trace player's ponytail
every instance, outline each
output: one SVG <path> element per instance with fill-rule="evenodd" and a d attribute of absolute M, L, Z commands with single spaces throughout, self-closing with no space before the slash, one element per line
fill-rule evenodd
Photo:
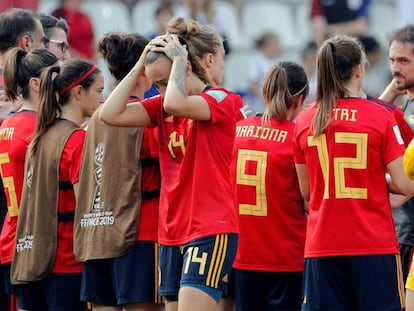
<path fill-rule="evenodd" d="M 331 120 L 332 112 L 336 105 L 337 100 L 345 96 L 349 96 L 345 87 L 345 83 L 349 81 L 352 77 L 355 67 L 365 62 L 365 55 L 360 43 L 354 38 L 344 35 L 339 35 L 328 39 L 323 43 L 319 50 L 317 58 L 317 86 L 316 99 L 317 111 L 312 122 L 312 126 L 313 136 L 315 137 L 321 134 L 327 126 Z"/>
<path fill-rule="evenodd" d="M 281 122 L 286 121 L 288 112 L 294 104 L 295 100 L 298 96 L 303 96 L 304 100 L 308 94 L 309 90 L 307 77 L 303 67 L 293 62 L 287 61 L 280 63 L 269 70 L 265 78 L 262 91 L 266 105 L 265 111 L 263 115 L 263 122 L 265 126 L 270 126 L 269 120 L 273 118 Z"/>
<path fill-rule="evenodd" d="M 48 66 L 55 64 L 58 60 L 55 55 L 45 49 L 35 49 L 29 52 L 28 52 L 21 48 L 16 47 L 6 53 L 5 62 L 3 70 L 3 75 L 6 95 L 10 101 L 15 101 L 21 94 L 24 99 L 28 99 L 30 95 L 29 83 L 31 78 L 39 77 L 42 69 Z"/>

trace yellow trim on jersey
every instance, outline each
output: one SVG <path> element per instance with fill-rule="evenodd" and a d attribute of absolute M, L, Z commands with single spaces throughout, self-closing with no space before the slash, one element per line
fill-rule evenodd
<path fill-rule="evenodd" d="M 410 269 L 406 282 L 406 288 L 410 290 L 414 291 L 414 264 L 413 266 L 414 260 L 414 255 L 413 257 Z"/>
<path fill-rule="evenodd" d="M 403 159 L 403 165 L 405 174 L 411 179 L 414 179 L 414 141 L 412 141 L 408 146 L 405 151 Z"/>
<path fill-rule="evenodd" d="M 400 301 L 400 305 L 402 309 L 405 307 L 405 291 L 403 281 L 402 265 L 400 255 L 396 255 L 396 260 L 397 276 L 398 292 Z"/>
<path fill-rule="evenodd" d="M 159 267 L 158 264 L 159 250 L 159 246 L 157 242 L 155 242 L 154 245 L 154 260 L 155 264 L 154 275 L 154 292 L 155 302 L 156 304 L 160 304 L 164 302 L 163 299 L 163 297 L 159 295 L 160 275 Z"/>
<path fill-rule="evenodd" d="M 217 288 L 220 280 L 220 278 L 224 264 L 227 253 L 228 239 L 228 234 L 220 234 L 216 235 L 213 252 L 210 262 L 209 268 L 206 280 L 206 285 L 210 287 Z"/>

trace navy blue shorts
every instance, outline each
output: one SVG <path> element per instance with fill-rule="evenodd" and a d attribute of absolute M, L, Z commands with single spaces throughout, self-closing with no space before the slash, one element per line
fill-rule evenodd
<path fill-rule="evenodd" d="M 21 294 L 18 299 L 19 307 L 21 309 L 33 311 L 42 311 L 46 310 L 53 311 L 80 311 L 86 309 L 86 303 L 80 301 L 80 292 L 81 274 L 69 273 L 51 273 L 43 280 L 30 283 L 22 287 Z"/>
<path fill-rule="evenodd" d="M 227 293 L 227 285 L 232 266 L 237 250 L 238 238 L 238 234 L 220 234 L 194 240 L 182 246 L 160 246 L 159 262 L 160 272 L 160 280 L 159 291 L 161 296 L 167 297 L 167 300 L 177 300 L 179 289 L 184 286 L 192 286 L 206 291 L 210 295 L 214 296 L 210 290 L 218 290 L 222 293 Z M 216 301 L 218 297 L 213 297 Z"/>
<path fill-rule="evenodd" d="M 404 310 L 404 288 L 402 278 L 401 263 L 399 255 L 368 255 L 366 256 L 350 256 L 315 258 L 311 258 L 305 259 L 304 283 L 304 293 L 302 309 L 311 311 L 322 310 L 348 311 L 353 310 L 381 310 L 396 311 Z"/>
<path fill-rule="evenodd" d="M 158 246 L 156 242 L 148 241 L 137 241 L 131 251 L 123 256 L 116 258 L 97 260 L 92 260 L 85 262 L 82 278 L 81 300 L 87 301 L 106 306 L 115 306 L 133 303 L 161 303 L 161 299 L 158 295 L 158 271 L 157 266 L 158 256 Z"/>
<path fill-rule="evenodd" d="M 234 269 L 235 287 L 235 296 L 236 310 L 241 311 L 272 310 L 279 310 L 300 311 L 302 302 L 302 292 L 303 272 L 275 272 L 242 270 Z"/>
<path fill-rule="evenodd" d="M 233 267 L 229 275 L 227 287 L 227 292 L 225 293 L 223 293 L 222 298 L 227 298 L 233 300 L 234 300 L 235 294 L 235 280 L 234 269 Z"/>
<path fill-rule="evenodd" d="M 8 263 L 8 264 L 1 265 L 1 267 L 3 274 L 5 290 L 6 294 L 11 295 L 19 295 L 21 291 L 21 287 L 24 285 L 15 285 L 11 284 L 10 278 L 11 264 L 12 263 Z"/>

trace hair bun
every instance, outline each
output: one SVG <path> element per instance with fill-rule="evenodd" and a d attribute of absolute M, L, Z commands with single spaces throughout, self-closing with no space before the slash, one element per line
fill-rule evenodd
<path fill-rule="evenodd" d="M 169 34 L 175 34 L 183 37 L 184 38 L 195 36 L 199 34 L 201 29 L 200 24 L 196 21 L 192 19 L 185 19 L 182 17 L 174 17 L 167 23 L 166 28 L 166 32 Z"/>

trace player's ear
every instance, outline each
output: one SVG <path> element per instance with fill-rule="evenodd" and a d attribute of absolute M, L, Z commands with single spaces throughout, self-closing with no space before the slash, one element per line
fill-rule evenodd
<path fill-rule="evenodd" d="M 26 34 L 22 36 L 19 41 L 19 46 L 22 48 L 27 51 L 30 50 L 33 44 L 33 43 L 29 35 Z"/>

